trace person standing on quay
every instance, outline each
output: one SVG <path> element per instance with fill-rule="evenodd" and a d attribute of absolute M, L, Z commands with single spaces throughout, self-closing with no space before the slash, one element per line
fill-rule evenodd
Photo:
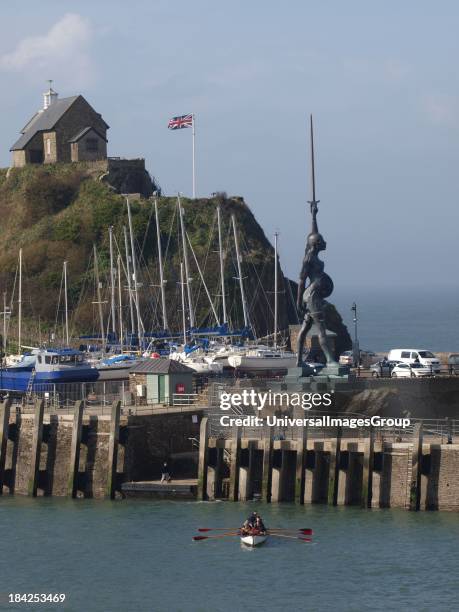
<path fill-rule="evenodd" d="M 171 481 L 171 477 L 169 471 L 168 463 L 165 461 L 163 464 L 162 470 L 161 483 L 165 482 L 167 483 Z"/>

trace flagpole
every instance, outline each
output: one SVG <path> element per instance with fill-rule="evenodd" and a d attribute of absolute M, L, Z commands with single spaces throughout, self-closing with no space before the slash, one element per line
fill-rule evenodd
<path fill-rule="evenodd" d="M 192 196 L 194 200 L 196 197 L 196 182 L 195 159 L 195 116 L 196 115 L 192 114 L 192 171 L 193 175 L 192 180 Z"/>

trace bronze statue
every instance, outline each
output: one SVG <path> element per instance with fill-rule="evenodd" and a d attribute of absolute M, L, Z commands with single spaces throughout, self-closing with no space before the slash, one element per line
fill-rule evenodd
<path fill-rule="evenodd" d="M 315 197 L 314 153 L 312 115 L 311 118 L 311 170 L 312 198 L 309 203 L 311 208 L 312 222 L 311 232 L 307 238 L 306 248 L 298 284 L 297 307 L 299 313 L 304 312 L 304 320 L 297 340 L 297 367 L 303 367 L 303 354 L 305 339 L 314 322 L 318 331 L 318 340 L 327 362 L 327 366 L 337 364 L 331 349 L 328 344 L 324 319 L 324 299 L 330 296 L 333 291 L 333 281 L 324 271 L 324 263 L 319 257 L 320 251 L 326 250 L 326 243 L 323 237 L 319 232 L 317 223 L 318 201 Z"/>

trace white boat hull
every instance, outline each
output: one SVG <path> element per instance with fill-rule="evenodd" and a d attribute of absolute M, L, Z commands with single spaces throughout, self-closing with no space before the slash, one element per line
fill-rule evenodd
<path fill-rule="evenodd" d="M 252 547 L 254 547 L 262 544 L 267 540 L 268 536 L 269 535 L 248 535 L 244 536 L 241 536 L 241 542 L 246 545 Z"/>
<path fill-rule="evenodd" d="M 296 362 L 296 356 L 276 357 L 262 357 L 245 355 L 236 355 L 228 357 L 229 364 L 236 369 L 242 371 L 253 371 L 276 370 L 281 370 L 290 368 L 295 366 Z"/>

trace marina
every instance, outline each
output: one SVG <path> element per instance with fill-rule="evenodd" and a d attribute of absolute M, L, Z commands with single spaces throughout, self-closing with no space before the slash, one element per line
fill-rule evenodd
<path fill-rule="evenodd" d="M 0 577 L 0 610 L 95 612 L 276 612 L 288 610 L 319 612 L 453 612 L 459 597 L 459 286 L 454 247 L 457 243 L 457 142 L 459 86 L 452 64 L 457 45 L 457 6 L 354 3 L 231 3 L 80 3 L 71 8 L 46 0 L 38 6 L 4 4 L 0 26 L 1 131 L 0 166 Z"/>

